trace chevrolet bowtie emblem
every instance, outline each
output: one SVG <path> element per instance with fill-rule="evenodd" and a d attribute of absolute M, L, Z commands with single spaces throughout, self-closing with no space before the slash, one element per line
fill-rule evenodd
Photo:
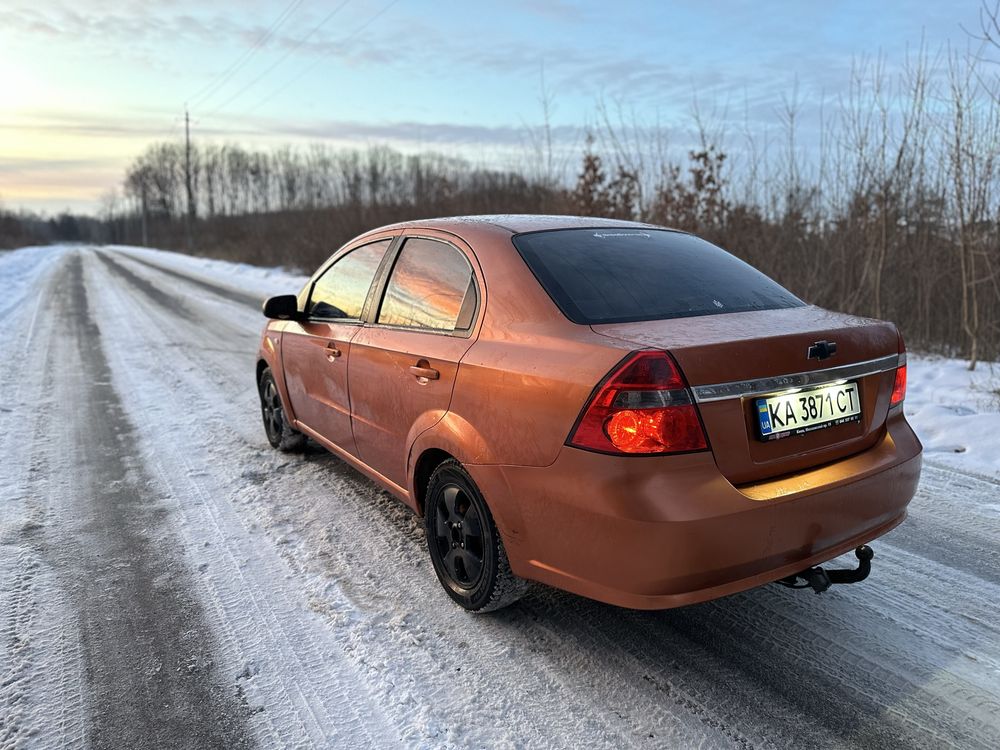
<path fill-rule="evenodd" d="M 807 353 L 807 358 L 812 359 L 823 360 L 828 358 L 837 352 L 837 346 L 836 342 L 822 340 L 816 342 L 809 346 Z"/>

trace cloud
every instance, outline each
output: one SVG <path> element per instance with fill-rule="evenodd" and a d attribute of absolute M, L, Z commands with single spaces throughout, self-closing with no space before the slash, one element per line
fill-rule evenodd
<path fill-rule="evenodd" d="M 564 0 L 517 0 L 512 4 L 529 13 L 559 22 L 579 22 L 584 20 L 586 16 L 584 9 L 580 5 Z"/>
<path fill-rule="evenodd" d="M 72 159 L 66 158 L 40 159 L 33 157 L 0 157 L 0 174 L 7 176 L 18 173 L 44 173 L 61 172 L 86 169 L 90 170 L 107 168 L 108 160 L 99 158 L 90 158 Z"/>
<path fill-rule="evenodd" d="M 175 41 L 179 38 L 202 42 L 218 42 L 220 37 L 230 36 L 244 42 L 246 36 L 254 33 L 255 27 L 242 25 L 219 15 L 203 18 L 188 14 L 167 15 L 148 10 L 127 12 L 127 5 L 109 13 L 106 5 L 104 10 L 90 12 L 74 8 L 56 7 L 45 8 L 23 7 L 0 11 L 0 27 L 24 35 L 37 35 L 62 41 L 93 41 L 105 44 L 116 42 L 134 42 L 141 40 Z"/>
<path fill-rule="evenodd" d="M 27 113 L 16 120 L 0 121 L 0 131 L 28 133 L 33 134 L 40 132 L 54 134 L 88 136 L 100 138 L 118 138 L 122 136 L 132 136 L 142 138 L 150 138 L 165 134 L 162 118 L 155 120 L 144 118 L 110 118 L 84 113 L 47 112 L 40 114 Z"/>
<path fill-rule="evenodd" d="M 407 120 L 375 122 L 346 119 L 278 120 L 262 117 L 241 120 L 238 125 L 214 126 L 210 124 L 196 124 L 195 138 L 230 139 L 267 137 L 272 140 L 305 141 L 333 140 L 363 143 L 375 142 L 479 145 L 491 147 L 508 147 L 523 144 L 530 135 L 526 126 L 467 124 Z M 0 119 L 0 132 L 17 133 L 44 133 L 101 138 L 165 139 L 169 132 L 163 128 L 163 114 L 119 116 L 113 117 L 90 113 L 50 110 L 36 110 L 22 114 L 16 119 Z M 563 125 L 551 128 L 554 141 L 575 141 L 579 139 L 580 127 Z"/>
<path fill-rule="evenodd" d="M 278 135 L 285 134 L 308 139 L 333 139 L 362 142 L 396 142 L 421 143 L 438 146 L 454 144 L 499 147 L 519 146 L 527 140 L 526 128 L 508 125 L 471 125 L 442 122 L 426 122 L 406 121 L 377 123 L 343 120 L 325 120 L 306 124 L 288 124 L 283 122 L 260 126 L 260 131 Z M 553 138 L 558 141 L 572 140 L 578 138 L 579 128 L 559 125 L 552 130 Z"/>

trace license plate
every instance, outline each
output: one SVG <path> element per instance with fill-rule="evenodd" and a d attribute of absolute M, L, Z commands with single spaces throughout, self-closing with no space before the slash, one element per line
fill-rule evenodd
<path fill-rule="evenodd" d="M 858 385 L 855 381 L 757 398 L 756 403 L 760 439 L 772 440 L 805 433 L 860 420 L 861 410 Z"/>

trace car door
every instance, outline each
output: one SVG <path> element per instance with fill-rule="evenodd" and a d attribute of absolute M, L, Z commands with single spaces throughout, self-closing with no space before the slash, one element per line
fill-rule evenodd
<path fill-rule="evenodd" d="M 348 367 L 352 340 L 361 329 L 364 308 L 380 265 L 392 241 L 388 238 L 356 247 L 344 252 L 316 276 L 303 292 L 305 320 L 287 323 L 282 340 L 282 360 L 288 396 L 296 421 L 351 455 L 357 455 L 351 424 L 348 384 Z"/>
<path fill-rule="evenodd" d="M 407 451 L 412 438 L 438 421 L 449 407 L 459 362 L 471 345 L 481 297 L 471 253 L 441 238 L 406 236 L 396 254 L 382 294 L 381 304 L 353 341 L 349 372 L 349 382 L 354 434 L 360 459 L 401 488 L 407 485 Z"/>

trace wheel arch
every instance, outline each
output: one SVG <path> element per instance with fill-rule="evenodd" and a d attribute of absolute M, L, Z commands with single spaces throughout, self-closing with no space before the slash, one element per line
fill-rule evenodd
<path fill-rule="evenodd" d="M 457 460 L 453 455 L 440 448 L 430 447 L 422 451 L 414 463 L 411 494 L 417 512 L 420 516 L 424 516 L 426 494 L 430 478 L 436 468 L 446 461 L 453 459 Z"/>
<path fill-rule="evenodd" d="M 452 458 L 464 465 L 479 463 L 492 463 L 493 455 L 479 431 L 466 420 L 451 410 L 436 418 L 428 428 L 414 430 L 415 436 L 410 444 L 408 466 L 409 489 L 414 509 L 423 516 L 423 501 L 430 475 L 442 461 Z"/>
<path fill-rule="evenodd" d="M 519 570 L 525 571 L 524 563 L 529 557 L 522 513 L 517 499 L 513 494 L 504 474 L 503 467 L 494 463 L 480 463 L 468 457 L 460 444 L 451 443 L 446 440 L 433 440 L 428 429 L 411 449 L 411 464 L 409 493 L 410 505 L 419 516 L 425 516 L 425 501 L 429 480 L 435 469 L 447 460 L 456 460 L 468 472 L 479 489 L 492 515 L 503 540 L 511 564 Z"/>

